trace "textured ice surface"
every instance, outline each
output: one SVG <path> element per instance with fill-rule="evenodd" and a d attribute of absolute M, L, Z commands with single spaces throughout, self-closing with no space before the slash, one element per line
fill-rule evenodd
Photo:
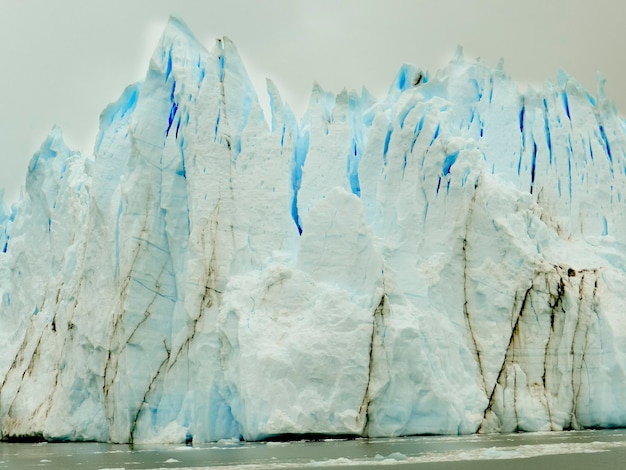
<path fill-rule="evenodd" d="M 83 156 L 68 149 L 55 128 L 32 160 L 21 201 L 10 210 L 0 203 L 0 414 L 3 438 L 39 435 L 48 439 L 129 442 L 181 442 L 303 434 L 382 436 L 626 426 L 626 259 L 624 248 L 626 237 L 626 126 L 601 88 L 594 97 L 564 73 L 541 89 L 521 93 L 500 68 L 493 69 L 458 54 L 436 75 L 403 65 L 383 100 L 346 90 L 335 96 L 315 84 L 307 113 L 298 121 L 269 81 L 271 115 L 266 119 L 233 43 L 223 38 L 208 52 L 179 20 L 171 20 L 152 58 L 145 80 L 126 89 L 103 113 L 93 155 Z"/>

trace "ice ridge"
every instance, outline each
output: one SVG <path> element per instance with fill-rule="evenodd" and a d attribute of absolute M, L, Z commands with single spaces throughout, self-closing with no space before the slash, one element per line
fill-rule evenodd
<path fill-rule="evenodd" d="M 458 54 L 435 75 L 406 64 L 401 67 L 385 98 L 375 99 L 366 90 L 331 93 L 314 84 L 307 112 L 299 121 L 268 80 L 271 115 L 266 119 L 241 59 L 230 39 L 219 39 L 211 50 L 204 49 L 180 19 L 171 19 L 152 57 L 144 81 L 129 87 L 102 114 L 93 156 L 70 151 L 56 127 L 32 159 L 21 199 L 11 210 L 0 203 L 0 423 L 3 439 L 39 436 L 49 440 L 88 440 L 122 442 L 205 442 L 228 438 L 256 440 L 285 435 L 383 436 L 550 430 L 626 426 L 626 335 L 625 331 L 626 267 L 625 251 L 626 125 L 604 93 L 601 77 L 596 97 L 563 71 L 556 82 L 521 93 L 499 65 L 494 69 Z"/>

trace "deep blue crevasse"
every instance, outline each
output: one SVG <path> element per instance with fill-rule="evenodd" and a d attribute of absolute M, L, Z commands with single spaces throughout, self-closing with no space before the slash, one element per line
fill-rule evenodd
<path fill-rule="evenodd" d="M 298 193 L 301 186 L 302 174 L 303 168 L 309 148 L 310 132 L 309 128 L 307 126 L 306 128 L 298 132 L 298 134 L 294 148 L 294 152 L 292 174 L 292 183 L 293 195 L 291 213 L 300 235 L 302 233 L 302 229 L 298 213 L 297 200 Z"/>
<path fill-rule="evenodd" d="M 447 175 L 450 173 L 452 165 L 455 163 L 459 154 L 459 151 L 458 151 L 446 156 L 443 162 L 442 169 L 443 175 Z"/>
<path fill-rule="evenodd" d="M 168 122 L 168 126 L 166 132 L 166 136 L 168 136 L 171 128 L 178 109 L 178 105 L 175 100 L 176 80 L 173 80 L 172 88 L 170 96 L 170 100 L 172 105 L 170 111 Z"/>
<path fill-rule="evenodd" d="M 549 126 L 548 115 L 548 107 L 546 99 L 544 97 L 543 102 L 544 128 L 544 130 L 546 137 L 546 142 L 549 153 L 549 164 L 552 165 L 553 159 L 550 130 Z"/>
<path fill-rule="evenodd" d="M 611 172 L 612 170 L 612 165 L 613 161 L 611 151 L 610 145 L 607 138 L 604 128 L 604 126 L 600 124 L 599 127 L 600 134 L 604 144 L 606 152 L 607 152 L 607 156 L 611 164 Z"/>
<path fill-rule="evenodd" d="M 568 100 L 567 94 L 564 89 L 561 93 L 564 109 L 565 109 L 568 119 L 571 120 L 571 118 Z"/>
<path fill-rule="evenodd" d="M 359 180 L 358 173 L 358 166 L 361 157 L 361 153 L 358 148 L 356 140 L 353 140 L 352 151 L 352 155 L 349 156 L 347 163 L 347 169 L 348 177 L 352 193 L 359 197 L 361 193 Z"/>

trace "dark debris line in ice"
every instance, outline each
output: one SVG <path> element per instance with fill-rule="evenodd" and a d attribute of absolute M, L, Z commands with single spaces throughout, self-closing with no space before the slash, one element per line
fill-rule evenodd
<path fill-rule="evenodd" d="M 488 416 L 504 398 L 497 394 L 503 394 L 508 382 L 507 373 L 512 369 L 516 381 L 519 368 L 528 374 L 518 356 L 522 349 L 527 333 L 522 332 L 533 322 L 549 324 L 543 355 L 543 372 L 541 376 L 540 391 L 548 418 L 548 423 L 553 430 L 566 429 L 580 429 L 584 427 L 577 416 L 578 404 L 583 382 L 583 371 L 589 367 L 586 363 L 586 358 L 591 352 L 594 346 L 589 337 L 595 322 L 600 321 L 596 310 L 599 273 L 597 269 L 577 271 L 573 269 L 555 265 L 551 271 L 537 273 L 529 288 L 525 292 L 520 303 L 514 304 L 520 308 L 513 312 L 513 326 L 503 362 L 495 385 L 489 397 L 489 405 L 485 411 L 483 425 L 489 421 Z M 558 397 L 560 388 L 559 383 L 561 373 L 557 369 L 561 361 L 572 360 L 570 371 L 570 386 L 573 393 L 572 400 L 565 412 L 570 418 L 563 423 L 558 422 L 551 404 L 552 397 Z M 513 428 L 507 427 L 502 430 L 507 432 L 528 431 L 520 423 L 517 406 L 518 385 L 514 383 L 512 387 L 514 401 L 512 405 L 516 424 Z M 571 295 L 574 279 L 578 284 L 576 295 L 578 310 L 574 312 L 566 308 L 566 297 Z M 575 325 L 572 332 L 568 334 L 566 323 L 575 315 Z M 591 295 L 585 291 L 586 286 L 590 285 L 589 276 L 593 285 Z M 570 344 L 566 352 L 561 352 L 564 340 Z M 541 305 L 539 300 L 547 294 L 547 305 Z M 559 277 L 555 287 L 552 281 L 555 275 Z M 586 306 L 590 308 L 591 318 L 585 311 Z M 564 415 L 564 409 L 559 409 L 560 414 Z"/>

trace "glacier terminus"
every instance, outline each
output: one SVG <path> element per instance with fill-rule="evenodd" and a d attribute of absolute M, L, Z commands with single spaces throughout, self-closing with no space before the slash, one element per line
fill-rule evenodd
<path fill-rule="evenodd" d="M 305 115 L 298 119 L 268 80 L 271 115 L 266 117 L 234 44 L 224 37 L 207 51 L 180 20 L 171 19 L 151 60 L 144 81 L 130 86 L 103 112 L 93 153 L 85 156 L 68 148 L 55 127 L 32 159 L 20 201 L 10 209 L 0 202 L 0 426 L 3 439 L 91 440 L 117 442 L 204 442 L 228 439 L 256 440 L 298 435 L 385 436 L 555 430 L 626 426 L 626 125 L 604 93 L 601 78 L 594 96 L 563 71 L 555 82 L 521 92 L 500 66 L 492 68 L 458 54 L 435 75 L 406 64 L 401 67 L 386 96 L 376 99 L 366 91 L 331 94 L 315 83 Z"/>

